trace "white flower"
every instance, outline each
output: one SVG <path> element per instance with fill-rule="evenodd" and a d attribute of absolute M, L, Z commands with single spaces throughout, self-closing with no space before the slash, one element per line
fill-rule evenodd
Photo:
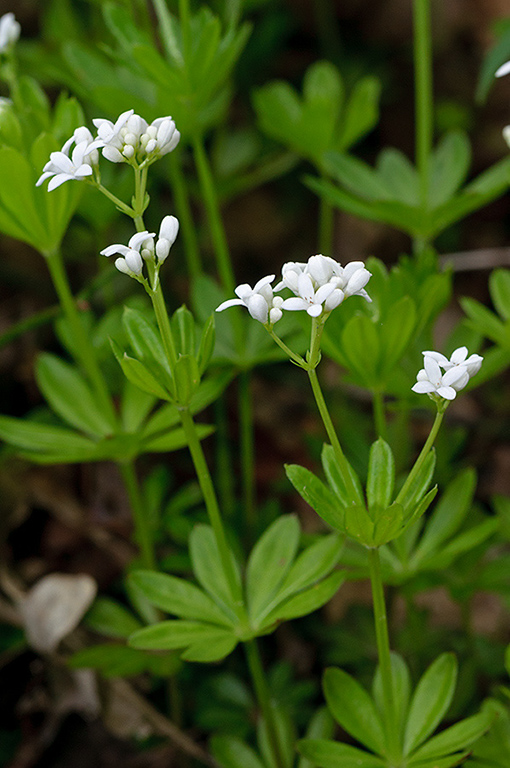
<path fill-rule="evenodd" d="M 115 123 L 109 120 L 97 117 L 93 122 L 97 129 L 97 139 L 94 146 L 102 148 L 102 153 L 105 158 L 116 163 L 132 161 L 138 163 L 145 161 L 152 162 L 175 148 L 180 138 L 180 133 L 176 128 L 173 120 L 169 116 L 155 119 L 150 125 L 132 109 L 121 114 Z"/>
<path fill-rule="evenodd" d="M 436 394 L 447 400 L 454 400 L 458 390 L 465 386 L 463 382 L 466 371 L 460 367 L 454 367 L 442 374 L 438 362 L 433 358 L 429 356 L 424 356 L 424 369 L 420 370 L 417 376 L 417 382 L 411 389 L 418 393 Z"/>
<path fill-rule="evenodd" d="M 496 77 L 500 77 L 505 76 L 505 75 L 510 73 L 510 61 L 508 61 L 499 67 L 495 74 Z"/>
<path fill-rule="evenodd" d="M 122 244 L 113 244 L 104 249 L 99 253 L 108 257 L 116 253 L 121 254 L 121 258 L 116 259 L 115 264 L 116 268 L 120 271 L 131 276 L 141 276 L 143 268 L 143 258 L 153 258 L 155 233 L 151 233 L 146 231 L 134 234 L 130 239 L 127 246 Z"/>
<path fill-rule="evenodd" d="M 477 354 L 472 354 L 467 358 L 468 352 L 467 346 L 456 348 L 449 359 L 441 353 L 432 351 L 425 351 L 422 355 L 433 357 L 445 371 L 449 370 L 454 367 L 463 366 L 466 370 L 470 378 L 476 374 L 480 369 L 483 361 L 483 357 Z"/>
<path fill-rule="evenodd" d="M 179 220 L 174 216 L 169 215 L 164 217 L 161 223 L 155 250 L 159 263 L 164 262 L 168 256 L 171 247 L 175 241 L 179 230 Z"/>
<path fill-rule="evenodd" d="M 0 54 L 8 50 L 20 37 L 21 29 L 20 23 L 16 21 L 14 13 L 8 12 L 0 17 Z"/>
<path fill-rule="evenodd" d="M 48 191 L 52 191 L 68 180 L 79 180 L 92 175 L 94 167 L 98 160 L 97 150 L 94 149 L 94 143 L 92 135 L 86 127 L 82 126 L 74 131 L 73 136 L 65 142 L 61 151 L 50 153 L 50 159 L 43 168 L 43 172 L 36 183 L 38 187 L 47 179 L 52 177 L 48 184 Z M 69 153 L 73 143 L 75 146 L 70 157 Z"/>
<path fill-rule="evenodd" d="M 275 288 L 275 292 L 287 287 L 296 295 L 284 301 L 282 305 L 282 309 L 297 310 L 305 310 L 313 317 L 317 317 L 324 312 L 329 312 L 341 304 L 344 299 L 350 296 L 357 295 L 363 296 L 366 300 L 372 301 L 364 289 L 371 275 L 362 262 L 352 262 L 343 267 L 330 257 L 319 254 L 310 257 L 307 263 L 291 262 L 284 264 L 282 271 L 282 279 Z"/>
<path fill-rule="evenodd" d="M 253 318 L 264 324 L 273 324 L 282 318 L 282 309 L 283 299 L 278 296 L 274 296 L 273 290 L 270 284 L 274 279 L 274 274 L 263 278 L 256 283 L 253 289 L 247 284 L 242 284 L 235 288 L 235 292 L 238 297 L 237 299 L 230 299 L 222 303 L 215 311 L 220 312 L 232 306 L 241 305 L 246 307 Z"/>
<path fill-rule="evenodd" d="M 473 354 L 468 357 L 468 351 L 466 347 L 460 347 L 455 350 L 449 359 L 441 353 L 433 351 L 424 351 L 424 368 L 417 374 L 417 382 L 411 389 L 418 393 L 436 394 L 447 400 L 453 400 L 458 392 L 466 386 L 470 378 L 476 374 L 480 369 L 483 359 L 480 355 Z M 441 367 L 445 372 L 441 373 Z"/>

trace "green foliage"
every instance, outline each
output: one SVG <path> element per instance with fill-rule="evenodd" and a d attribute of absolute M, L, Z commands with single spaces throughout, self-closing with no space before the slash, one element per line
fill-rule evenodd
<path fill-rule="evenodd" d="M 255 91 L 253 99 L 260 127 L 266 134 L 289 147 L 299 155 L 312 161 L 320 170 L 325 170 L 324 154 L 332 149 L 343 153 L 373 128 L 378 119 L 378 102 L 380 87 L 376 78 L 368 77 L 359 81 L 347 98 L 341 74 L 334 65 L 326 61 L 320 61 L 311 65 L 304 76 L 302 99 L 289 84 L 283 81 L 278 81 L 267 84 Z"/>
<path fill-rule="evenodd" d="M 266 531 L 255 545 L 247 562 L 245 607 L 240 607 L 223 572 L 223 567 L 211 528 L 201 525 L 195 527 L 190 538 L 190 552 L 193 571 L 201 588 L 177 577 L 145 571 L 134 572 L 130 578 L 151 605 L 179 618 L 157 623 L 134 632 L 129 641 L 132 647 L 147 649 L 185 649 L 181 658 L 190 661 L 215 661 L 227 656 L 239 642 L 273 631 L 279 622 L 313 612 L 326 603 L 338 589 L 343 579 L 342 573 L 333 570 L 339 558 L 342 542 L 337 535 L 324 537 L 309 545 L 298 555 L 300 528 L 296 517 L 289 515 L 277 519 Z"/>
<path fill-rule="evenodd" d="M 467 137 L 462 132 L 453 132 L 444 136 L 430 157 L 430 176 L 426 200 L 422 195 L 419 176 L 415 168 L 398 149 L 383 149 L 374 167 L 346 153 L 330 151 L 324 155 L 324 166 L 327 173 L 336 183 L 307 176 L 306 182 L 309 187 L 333 206 L 359 217 L 388 224 L 416 238 L 431 241 L 448 227 L 502 195 L 510 183 L 510 158 L 503 159 L 461 188 L 469 164 L 470 150 Z"/>

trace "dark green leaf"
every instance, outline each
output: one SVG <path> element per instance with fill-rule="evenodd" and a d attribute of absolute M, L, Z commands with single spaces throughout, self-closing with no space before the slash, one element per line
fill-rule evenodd
<path fill-rule="evenodd" d="M 395 464 L 392 451 L 389 445 L 381 437 L 373 443 L 370 450 L 366 492 L 367 490 L 367 500 L 370 513 L 375 521 L 378 512 L 387 508 L 390 504 L 393 491 L 395 472 Z"/>
<path fill-rule="evenodd" d="M 489 282 L 491 297 L 498 314 L 505 320 L 510 320 L 510 270 L 506 269 L 497 269 L 492 272 L 489 277 Z"/>
<path fill-rule="evenodd" d="M 345 531 L 344 524 L 344 511 L 335 495 L 312 472 L 305 468 L 298 465 L 286 465 L 285 470 L 290 481 L 301 496 L 317 513 L 328 525 L 340 531 Z"/>
<path fill-rule="evenodd" d="M 265 626 L 269 626 L 276 621 L 288 620 L 306 615 L 318 609 L 324 605 L 334 596 L 345 579 L 345 573 L 336 571 L 321 581 L 291 597 L 282 603 L 278 604 L 270 614 L 265 617 L 264 622 Z"/>
<path fill-rule="evenodd" d="M 412 764 L 419 761 L 432 760 L 461 750 L 465 750 L 480 738 L 490 727 L 493 718 L 489 712 L 485 711 L 461 721 L 443 731 L 429 740 L 412 755 Z"/>
<path fill-rule="evenodd" d="M 411 690 L 411 682 L 409 670 L 405 661 L 401 656 L 396 653 L 391 653 L 391 664 L 393 679 L 393 688 L 394 700 L 396 707 L 396 716 L 399 726 L 400 738 L 402 737 L 404 727 L 408 712 L 408 708 Z M 373 697 L 381 717 L 384 718 L 385 706 L 385 702 L 380 667 L 378 666 L 373 682 Z"/>
<path fill-rule="evenodd" d="M 331 445 L 324 444 L 321 456 L 321 460 L 326 477 L 331 488 L 338 498 L 342 506 L 347 506 L 352 503 L 363 504 L 364 500 L 363 492 L 361 484 L 357 475 L 346 459 L 346 464 L 352 483 L 349 485 L 354 485 L 357 490 L 355 498 L 352 498 L 348 491 L 337 461 L 334 449 Z"/>
<path fill-rule="evenodd" d="M 304 739 L 298 742 L 298 749 L 301 754 L 309 760 L 311 765 L 320 768 L 383 768 L 387 765 L 382 759 L 357 748 L 346 744 L 324 739 Z"/>
<path fill-rule="evenodd" d="M 377 173 L 379 178 L 387 188 L 393 191 L 392 197 L 406 204 L 419 205 L 420 201 L 420 189 L 419 178 L 416 169 L 403 153 L 393 148 L 386 148 L 381 151 L 377 159 Z"/>
<path fill-rule="evenodd" d="M 50 426 L 33 421 L 0 416 L 0 438 L 6 442 L 19 448 L 44 453 L 49 453 L 59 451 L 72 453 L 81 451 L 90 452 L 95 449 L 96 443 L 70 430 L 59 427 Z"/>
<path fill-rule="evenodd" d="M 121 604 L 107 597 L 99 597 L 94 602 L 91 608 L 87 613 L 84 621 L 86 625 L 96 632 L 112 638 L 127 638 L 131 634 L 142 626 L 138 619 L 125 607 Z"/>
<path fill-rule="evenodd" d="M 206 525 L 194 525 L 189 541 L 190 554 L 194 575 L 203 588 L 215 601 L 232 621 L 236 622 L 235 597 L 232 593 L 226 577 L 212 528 Z M 232 563 L 240 585 L 239 569 L 231 552 Z"/>
<path fill-rule="evenodd" d="M 468 172 L 471 158 L 471 150 L 469 140 L 463 131 L 451 131 L 442 137 L 431 157 L 429 195 L 429 203 L 431 207 L 437 207 L 447 202 L 456 192 L 466 177 Z"/>
<path fill-rule="evenodd" d="M 237 737 L 217 734 L 212 737 L 210 744 L 213 756 L 218 763 L 223 768 L 267 768 L 252 748 Z"/>

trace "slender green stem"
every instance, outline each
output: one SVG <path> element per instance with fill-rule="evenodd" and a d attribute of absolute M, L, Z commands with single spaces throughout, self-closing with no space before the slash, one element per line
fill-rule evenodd
<path fill-rule="evenodd" d="M 296 364 L 301 367 L 306 368 L 306 363 L 304 359 L 300 356 L 292 351 L 284 341 L 278 337 L 272 328 L 268 328 L 269 333 L 275 342 L 289 357 Z"/>
<path fill-rule="evenodd" d="M 434 443 L 444 416 L 444 411 L 438 411 L 435 418 L 433 425 L 426 441 L 417 459 L 405 481 L 395 501 L 399 504 L 405 497 L 407 492 L 412 485 Z"/>
<path fill-rule="evenodd" d="M 385 440 L 387 439 L 387 427 L 383 393 L 376 389 L 373 393 L 373 412 L 376 431 L 378 436 Z"/>
<path fill-rule="evenodd" d="M 245 520 L 249 535 L 253 535 L 255 526 L 255 457 L 254 442 L 253 415 L 250 372 L 244 370 L 239 377 L 239 388 L 238 392 L 239 400 L 240 444 L 242 478 Z"/>
<path fill-rule="evenodd" d="M 394 760 L 399 758 L 400 748 L 398 726 L 395 703 L 395 695 L 391 662 L 389 638 L 384 592 L 381 573 L 379 549 L 369 549 L 369 567 L 372 590 L 375 628 L 379 663 L 384 701 L 384 716 L 388 741 L 389 757 Z"/>
<path fill-rule="evenodd" d="M 125 203 L 119 198 L 111 192 L 99 182 L 92 182 L 96 188 L 112 202 L 113 202 L 120 211 L 132 218 L 134 213 L 133 209 Z"/>
<path fill-rule="evenodd" d="M 274 715 L 274 709 L 270 692 L 260 656 L 257 640 L 254 639 L 244 643 L 245 650 L 249 669 L 257 699 L 266 727 L 270 746 L 272 750 L 275 764 L 279 768 L 284 768 L 286 761 L 282 753 L 277 727 Z"/>
<path fill-rule="evenodd" d="M 352 499 L 359 499 L 359 491 L 355 484 L 351 474 L 350 468 L 342 449 L 334 426 L 331 418 L 320 386 L 315 368 L 308 370 L 308 373 L 315 400 L 330 442 L 333 448 L 338 465 L 347 488 Z"/>
<path fill-rule="evenodd" d="M 75 343 L 75 354 L 94 388 L 94 392 L 105 412 L 110 418 L 113 426 L 117 420 L 109 391 L 97 360 L 93 346 L 80 318 L 74 297 L 71 291 L 60 251 L 54 251 L 45 255 L 52 280 L 63 311 L 71 330 Z"/>
<path fill-rule="evenodd" d="M 233 293 L 235 283 L 229 250 L 225 232 L 220 212 L 219 202 L 208 158 L 204 147 L 202 138 L 197 136 L 193 141 L 193 150 L 202 194 L 206 210 L 220 279 L 226 292 Z"/>
<path fill-rule="evenodd" d="M 224 571 L 233 596 L 238 602 L 238 606 L 241 612 L 242 606 L 242 588 L 234 567 L 230 549 L 227 540 L 215 491 L 195 424 L 188 408 L 180 408 L 181 421 L 200 485 L 211 525 L 213 529 Z"/>
<path fill-rule="evenodd" d="M 188 271 L 191 278 L 193 280 L 203 273 L 203 267 L 201 261 L 195 226 L 193 220 L 185 178 L 182 172 L 179 160 L 179 156 L 174 150 L 169 157 L 169 163 L 171 182 L 177 213 L 182 231 L 183 239 Z"/>
<path fill-rule="evenodd" d="M 319 234 L 318 241 L 320 254 L 331 255 L 333 251 L 334 219 L 334 207 L 323 197 L 320 198 L 319 217 Z"/>
<path fill-rule="evenodd" d="M 432 145 L 433 123 L 432 67 L 430 9 L 430 0 L 414 0 L 414 57 L 415 79 L 416 160 L 419 176 L 422 205 L 425 209 L 428 204 L 429 182 L 429 163 Z"/>
<path fill-rule="evenodd" d="M 172 371 L 174 369 L 177 359 L 177 353 L 175 347 L 173 335 L 171 329 L 170 321 L 166 307 L 160 281 L 158 284 L 151 292 L 151 298 L 166 354 Z"/>
<path fill-rule="evenodd" d="M 146 513 L 136 472 L 134 462 L 131 461 L 123 463 L 119 463 L 120 470 L 127 490 L 134 521 L 135 529 L 135 540 L 139 546 L 141 559 L 144 568 L 154 570 L 156 566 L 156 561 L 154 549 L 154 543 L 150 524 L 150 520 Z"/>

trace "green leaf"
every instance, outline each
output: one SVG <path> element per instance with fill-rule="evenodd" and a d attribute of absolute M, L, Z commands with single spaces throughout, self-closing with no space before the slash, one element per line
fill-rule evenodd
<path fill-rule="evenodd" d="M 213 313 L 211 315 L 205 324 L 201 334 L 200 343 L 197 355 L 197 362 L 200 375 L 203 375 L 211 360 L 213 353 L 216 339 L 215 324 L 215 318 Z"/>
<path fill-rule="evenodd" d="M 93 668 L 99 671 L 106 677 L 129 677 L 138 675 L 147 669 L 147 655 L 136 649 L 116 644 L 99 644 L 82 650 L 73 654 L 67 663 L 73 669 Z"/>
<path fill-rule="evenodd" d="M 483 522 L 468 529 L 468 530 L 456 537 L 445 546 L 440 549 L 435 555 L 431 555 L 422 565 L 435 570 L 445 568 L 450 565 L 453 560 L 461 554 L 469 551 L 480 545 L 484 541 L 494 534 L 499 529 L 499 521 L 493 518 L 488 518 Z"/>
<path fill-rule="evenodd" d="M 393 492 L 395 473 L 395 464 L 392 451 L 389 444 L 380 438 L 373 443 L 370 450 L 366 491 L 369 510 L 372 517 L 389 506 Z"/>
<path fill-rule="evenodd" d="M 131 634 L 142 626 L 138 619 L 125 607 L 118 602 L 107 597 L 99 597 L 94 602 L 92 606 L 85 616 L 84 622 L 89 628 L 98 633 L 113 638 L 127 638 Z"/>
<path fill-rule="evenodd" d="M 183 429 L 171 429 L 162 434 L 155 434 L 150 437 L 142 439 L 143 452 L 171 452 L 182 448 L 188 445 L 187 437 Z M 197 433 L 200 441 L 212 434 L 215 428 L 209 425 L 197 424 Z"/>
<path fill-rule="evenodd" d="M 507 332 L 504 324 L 494 313 L 474 299 L 466 297 L 460 299 L 461 306 L 469 318 L 468 325 L 476 330 L 494 342 L 503 346 L 507 343 Z"/>
<path fill-rule="evenodd" d="M 373 546 L 380 546 L 387 543 L 397 537 L 402 533 L 403 519 L 403 509 L 401 505 L 397 503 L 393 503 L 388 507 L 384 509 L 376 515 L 374 522 L 373 542 Z"/>
<path fill-rule="evenodd" d="M 128 578 L 133 581 L 138 589 L 152 605 L 168 613 L 186 619 L 195 619 L 208 622 L 222 626 L 230 626 L 229 620 L 212 599 L 201 590 L 186 580 L 165 574 L 148 571 L 133 571 Z"/>
<path fill-rule="evenodd" d="M 142 362 L 123 353 L 119 346 L 112 340 L 111 342 L 114 353 L 126 377 L 136 386 L 145 392 L 152 394 L 161 399 L 170 400 L 171 396 L 162 385 L 146 367 Z"/>
<path fill-rule="evenodd" d="M 105 437 L 115 432 L 115 425 L 112 419 L 101 407 L 86 381 L 75 367 L 63 361 L 56 356 L 48 353 L 41 353 L 38 358 L 36 365 L 36 376 L 37 382 L 48 403 L 54 411 L 72 426 L 94 437 Z"/>
<path fill-rule="evenodd" d="M 305 735 L 305 740 L 332 739 L 334 733 L 335 727 L 333 719 L 326 706 L 323 706 L 316 710 L 308 724 Z M 299 760 L 297 768 L 315 768 L 315 764 L 303 756 Z"/>
<path fill-rule="evenodd" d="M 420 680 L 413 696 L 406 725 L 404 741 L 404 755 L 408 755 L 414 750 L 433 732 L 442 719 L 450 704 L 454 693 L 457 675 L 457 663 L 455 658 L 452 654 L 446 653 L 438 657 L 428 668 Z"/>
<path fill-rule="evenodd" d="M 299 741 L 297 747 L 300 753 L 309 760 L 311 765 L 320 768 L 383 768 L 387 765 L 381 758 L 349 745 L 325 739 L 304 739 Z"/>
<path fill-rule="evenodd" d="M 506 269 L 496 269 L 489 275 L 489 283 L 491 298 L 498 313 L 504 320 L 510 320 L 510 270 Z"/>
<path fill-rule="evenodd" d="M 338 498 L 342 506 L 347 506 L 354 502 L 362 505 L 364 501 L 362 486 L 357 475 L 346 459 L 346 464 L 352 483 L 358 491 L 353 499 L 347 489 L 332 446 L 324 443 L 321 455 L 321 459 L 325 475 L 331 488 Z"/>
<path fill-rule="evenodd" d="M 462 753 L 458 753 L 444 757 L 431 760 L 421 761 L 415 763 L 413 762 L 409 763 L 409 768 L 435 768 L 454 768 L 454 766 L 459 766 L 464 763 L 465 759 L 469 754 L 469 752 L 464 752 Z M 484 768 L 488 768 L 485 765 Z"/>
<path fill-rule="evenodd" d="M 441 547 L 460 527 L 471 507 L 476 484 L 476 472 L 471 469 L 466 469 L 457 475 L 455 479 L 448 485 L 426 525 L 425 531 L 413 556 L 413 560 L 419 561 L 433 553 L 439 551 Z"/>
<path fill-rule="evenodd" d="M 510 23 L 508 19 L 501 18 L 497 28 L 493 30 L 496 34 L 495 41 L 484 58 L 479 75 L 479 78 L 476 91 L 476 102 L 481 105 L 486 99 L 490 89 L 494 83 L 495 79 L 495 73 L 500 66 L 510 59 Z"/>
<path fill-rule="evenodd" d="M 0 229 L 6 234 L 28 243 L 38 250 L 43 252 L 48 246 L 47 234 L 41 219 L 40 212 L 35 202 L 35 174 L 23 154 L 12 147 L 4 146 L 0 148 L 0 166 L 2 170 L 2 184 L 0 188 Z"/>
<path fill-rule="evenodd" d="M 180 354 L 175 364 L 173 372 L 175 385 L 176 397 L 180 405 L 189 405 L 193 394 L 196 392 L 200 382 L 200 377 L 196 358 L 193 356 Z"/>
<path fill-rule="evenodd" d="M 296 555 L 301 532 L 299 522 L 295 515 L 283 515 L 271 524 L 254 546 L 247 563 L 246 578 L 246 594 L 250 618 L 253 624 L 258 625 L 260 616 L 271 602 L 289 571 Z"/>
<path fill-rule="evenodd" d="M 391 664 L 393 679 L 393 689 L 396 712 L 396 716 L 399 727 L 400 734 L 402 735 L 408 712 L 408 708 L 411 690 L 411 682 L 409 670 L 405 661 L 399 654 L 391 652 Z M 381 672 L 379 665 L 373 679 L 373 697 L 379 712 L 382 718 L 384 717 L 385 705 Z"/>
<path fill-rule="evenodd" d="M 252 748 L 237 737 L 217 734 L 212 737 L 210 744 L 212 754 L 215 759 L 222 768 L 267 768 Z"/>
<path fill-rule="evenodd" d="M 402 505 L 406 515 L 412 515 L 417 505 L 423 497 L 427 490 L 433 477 L 435 466 L 435 462 L 436 458 L 434 449 L 432 449 L 421 466 L 418 472 L 404 494 L 399 493 L 397 498 Z"/>
<path fill-rule="evenodd" d="M 120 408 L 123 429 L 128 433 L 133 433 L 140 434 L 143 425 L 149 414 L 156 404 L 157 400 L 154 395 L 144 392 L 134 385 L 125 377 Z"/>
<path fill-rule="evenodd" d="M 201 622 L 194 621 L 168 620 L 144 628 L 134 633 L 129 640 L 129 645 L 135 648 L 147 650 L 165 650 L 190 649 L 181 656 L 189 660 L 206 662 L 219 660 L 229 654 L 239 640 L 229 630 Z"/>
<path fill-rule="evenodd" d="M 38 423 L 38 422 L 4 416 L 0 416 L 0 438 L 6 442 L 19 448 L 44 453 L 49 453 L 59 451 L 72 453 L 79 452 L 90 452 L 95 449 L 96 443 L 70 430 Z"/>
<path fill-rule="evenodd" d="M 361 385 L 371 389 L 377 389 L 380 381 L 378 364 L 381 357 L 381 345 L 379 336 L 372 320 L 366 315 L 357 314 L 350 318 L 344 327 L 341 336 L 342 351 L 347 363 L 350 372 Z"/>
<path fill-rule="evenodd" d="M 195 323 L 192 313 L 183 305 L 175 311 L 171 318 L 172 333 L 174 340 L 177 355 L 182 355 L 195 356 L 195 351 L 196 336 Z"/>
<path fill-rule="evenodd" d="M 123 325 L 134 351 L 138 357 L 145 361 L 155 360 L 161 367 L 170 373 L 169 363 L 159 333 L 143 312 L 132 307 L 125 306 L 123 313 Z"/>
<path fill-rule="evenodd" d="M 276 606 L 271 613 L 267 615 L 264 621 L 265 626 L 269 626 L 276 621 L 282 621 L 300 617 L 313 612 L 323 606 L 334 596 L 345 579 L 345 573 L 336 571 L 318 583 L 302 591 Z"/>
<path fill-rule="evenodd" d="M 376 169 L 379 177 L 385 187 L 393 190 L 393 198 L 401 201 L 407 204 L 418 205 L 420 201 L 419 180 L 416 169 L 403 153 L 393 148 L 384 148 L 378 156 Z"/>
<path fill-rule="evenodd" d="M 465 750 L 477 741 L 490 727 L 493 717 L 490 712 L 486 711 L 463 720 L 448 728 L 428 741 L 412 755 L 412 764 L 418 761 L 431 760 L 462 750 Z"/>
<path fill-rule="evenodd" d="M 343 537 L 335 533 L 323 536 L 316 542 L 310 545 L 299 554 L 289 571 L 279 590 L 277 598 L 305 588 L 318 581 L 328 574 L 338 562 L 344 541 Z"/>
<path fill-rule="evenodd" d="M 453 196 L 467 176 L 471 159 L 471 149 L 469 139 L 463 131 L 451 131 L 442 137 L 431 157 L 429 193 L 429 205 L 435 208 L 445 203 Z"/>
<path fill-rule="evenodd" d="M 377 123 L 379 115 L 378 105 L 381 88 L 380 82 L 375 77 L 365 77 L 356 83 L 350 95 L 341 120 L 340 133 L 335 148 L 342 151 L 347 150 L 374 127 Z"/>
<path fill-rule="evenodd" d="M 381 347 L 380 374 L 383 379 L 389 378 L 394 372 L 395 367 L 402 357 L 415 334 L 417 315 L 415 302 L 408 296 L 403 296 L 389 307 L 385 317 L 379 325 L 380 343 Z"/>
<path fill-rule="evenodd" d="M 235 597 L 231 592 L 230 586 L 225 574 L 213 531 L 210 526 L 201 524 L 195 525 L 190 535 L 189 544 L 190 554 L 193 572 L 197 580 L 204 589 L 222 609 L 232 622 L 236 622 Z M 240 584 L 239 568 L 232 554 L 230 552 L 234 571 Z"/>
<path fill-rule="evenodd" d="M 352 505 L 345 508 L 344 514 L 345 516 L 345 531 L 348 536 L 364 546 L 370 547 L 374 546 L 374 522 L 368 513 L 364 505 Z"/>
<path fill-rule="evenodd" d="M 324 521 L 333 528 L 341 531 L 345 531 L 344 524 L 344 511 L 335 495 L 309 470 L 298 465 L 286 465 L 285 468 L 287 476 L 292 484 L 305 501 L 309 504 Z"/>
<path fill-rule="evenodd" d="M 324 157 L 325 170 L 350 191 L 364 199 L 371 201 L 390 200 L 394 199 L 393 190 L 370 165 L 348 154 L 337 152 L 327 152 Z"/>
<path fill-rule="evenodd" d="M 385 745 L 385 738 L 381 720 L 373 702 L 367 691 L 351 676 L 342 670 L 335 668 L 330 668 L 325 671 L 324 678 L 324 692 L 328 706 L 334 718 L 350 735 L 375 752 L 384 753 Z"/>

